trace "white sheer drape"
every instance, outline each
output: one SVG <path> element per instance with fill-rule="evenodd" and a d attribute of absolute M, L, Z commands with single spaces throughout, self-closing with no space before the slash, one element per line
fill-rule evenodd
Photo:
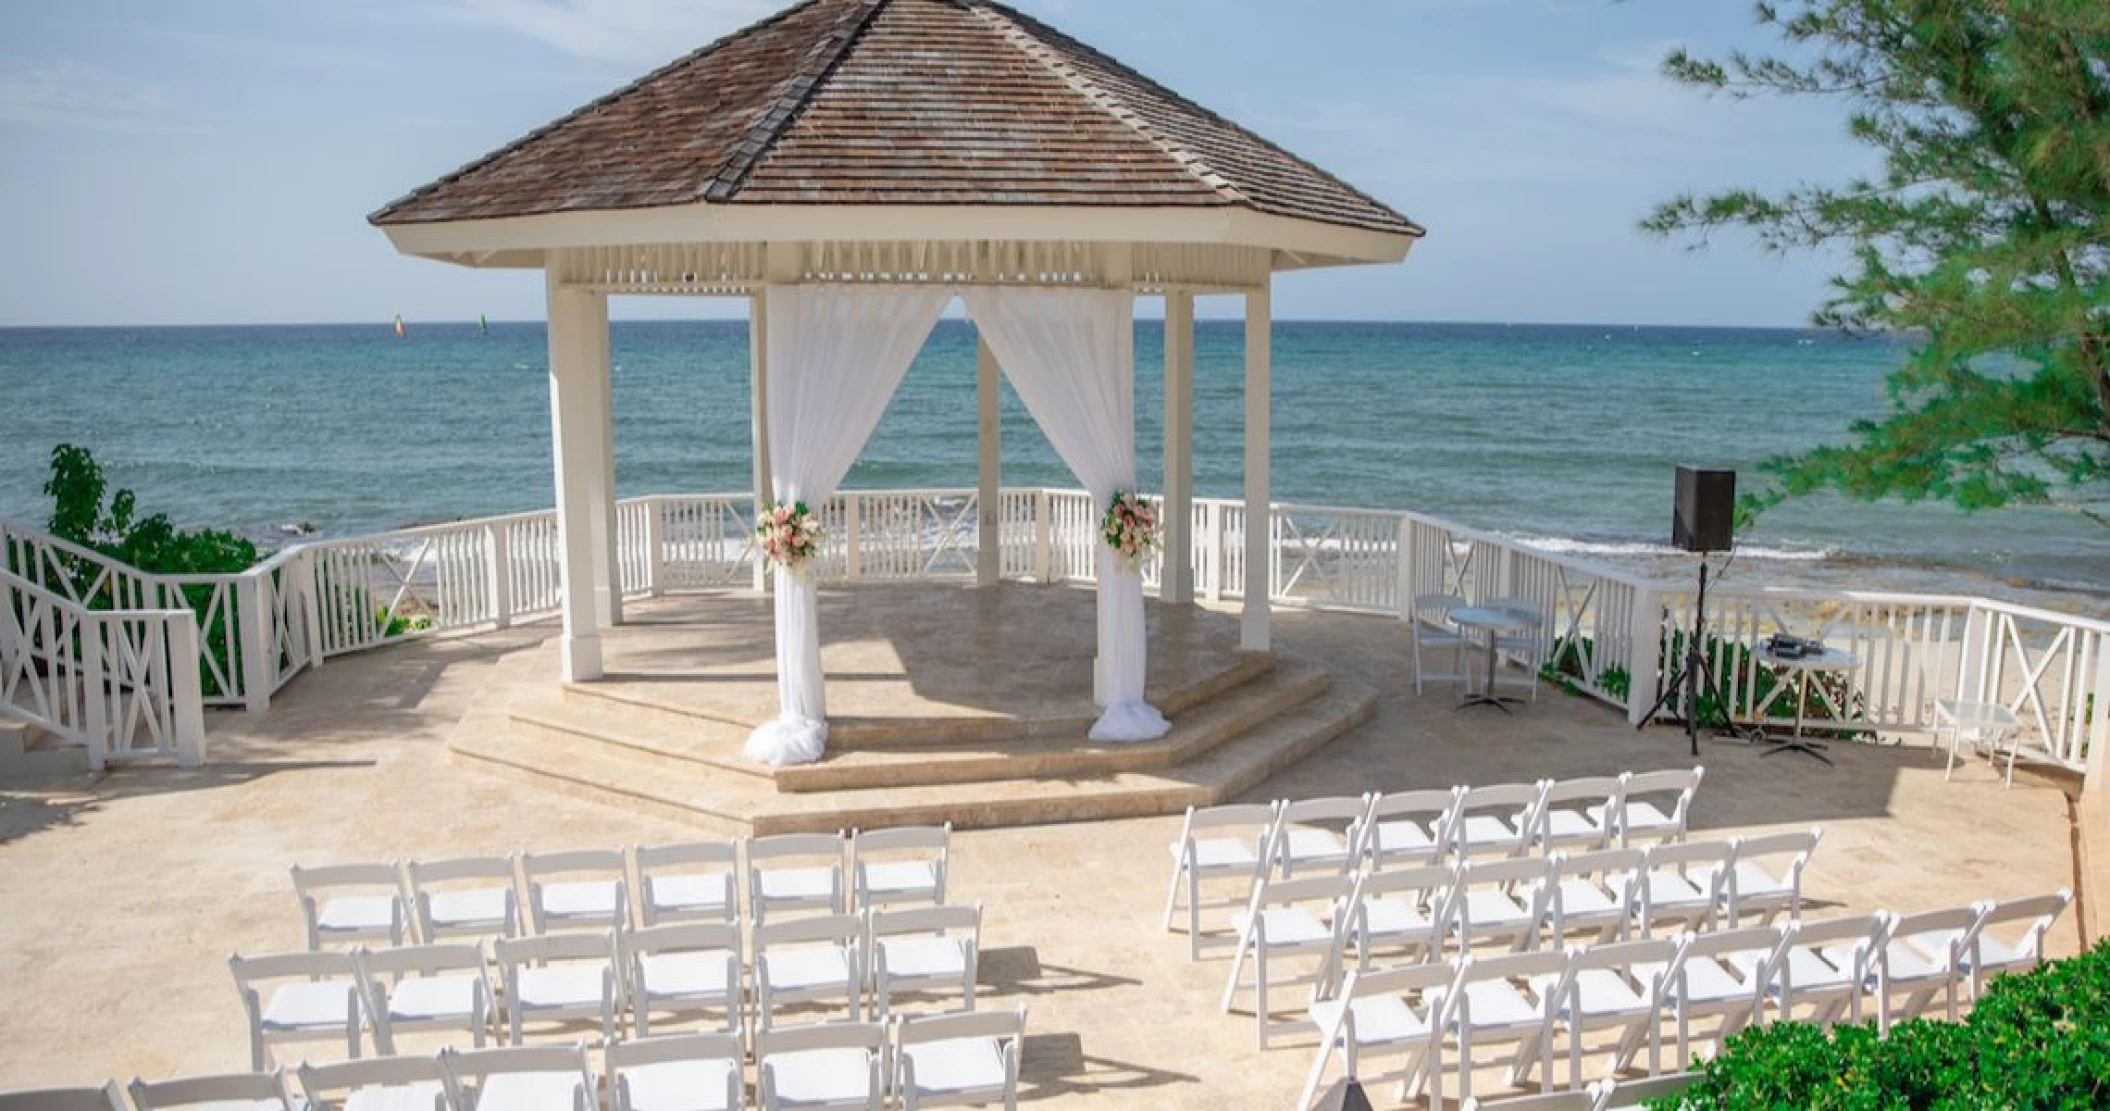
<path fill-rule="evenodd" d="M 778 502 L 803 501 L 817 514 L 858 456 L 898 385 L 952 295 L 949 290 L 904 286 L 769 285 L 765 291 L 767 320 L 766 382 L 773 493 Z M 750 758 L 773 765 L 808 763 L 821 758 L 827 733 L 815 586 L 810 577 L 778 571 L 775 595 L 775 634 L 780 716 L 752 731 L 745 750 Z"/>
<path fill-rule="evenodd" d="M 1133 407 L 1132 294 L 1120 290 L 979 288 L 963 293 L 968 311 L 1019 395 L 1059 455 L 1088 489 L 1101 511 L 1116 490 L 1134 490 L 1136 478 Z M 1141 741 L 1161 737 L 1170 727 L 1163 715 L 1145 701 L 1146 630 L 1140 569 L 1123 565 L 1104 544 L 1098 544 L 1098 602 L 1102 713 L 1089 735 L 1098 741 Z"/>

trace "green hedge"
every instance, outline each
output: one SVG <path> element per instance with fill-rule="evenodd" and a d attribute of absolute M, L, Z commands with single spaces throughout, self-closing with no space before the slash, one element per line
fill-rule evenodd
<path fill-rule="evenodd" d="M 2028 973 L 1996 976 L 1988 982 L 1984 996 L 1960 1023 L 1919 1018 L 1893 1026 L 1888 1037 L 1878 1038 L 1872 1024 L 1825 1029 L 1803 1022 L 1783 1022 L 1745 1031 L 1730 1039 L 1721 1056 L 1693 1065 L 1702 1077 L 1682 1094 L 1651 1101 L 1656 1111 L 1987 1111 L 1994 1109 L 2058 1109 L 2072 1111 L 2110 1107 L 2110 940 L 2079 956 L 2047 963 Z"/>

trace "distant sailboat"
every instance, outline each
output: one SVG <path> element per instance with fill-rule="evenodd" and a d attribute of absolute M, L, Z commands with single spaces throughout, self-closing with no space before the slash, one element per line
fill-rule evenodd
<path fill-rule="evenodd" d="M 404 322 L 400 314 L 396 314 L 393 320 L 393 327 L 395 336 L 399 339 L 404 339 L 406 334 Z"/>
<path fill-rule="evenodd" d="M 479 313 L 479 322 L 480 334 L 488 335 L 488 322 L 486 314 Z"/>

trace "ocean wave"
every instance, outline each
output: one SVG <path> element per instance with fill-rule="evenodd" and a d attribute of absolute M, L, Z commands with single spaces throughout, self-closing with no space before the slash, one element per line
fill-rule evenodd
<path fill-rule="evenodd" d="M 1637 541 L 1597 541 L 1558 537 L 1540 537 L 1525 536 L 1517 538 L 1519 542 L 1551 553 L 1602 558 L 1654 558 L 1679 556 L 1685 553 L 1668 545 Z M 1817 562 L 1833 558 L 1835 553 L 1829 548 L 1814 549 L 1758 546 L 1738 546 L 1734 553 L 1740 558 L 1789 562 Z"/>

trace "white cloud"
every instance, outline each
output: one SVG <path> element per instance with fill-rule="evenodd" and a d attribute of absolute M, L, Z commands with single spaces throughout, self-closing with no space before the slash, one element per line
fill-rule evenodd
<path fill-rule="evenodd" d="M 47 127 L 88 128 L 118 131 L 165 130 L 166 94 L 161 88 L 118 73 L 71 60 L 0 65 L 0 123 Z"/>
<path fill-rule="evenodd" d="M 630 65 L 664 61 L 702 45 L 784 6 L 777 0 L 452 0 L 434 11 L 441 19 L 489 26 L 527 37 L 588 61 Z"/>

